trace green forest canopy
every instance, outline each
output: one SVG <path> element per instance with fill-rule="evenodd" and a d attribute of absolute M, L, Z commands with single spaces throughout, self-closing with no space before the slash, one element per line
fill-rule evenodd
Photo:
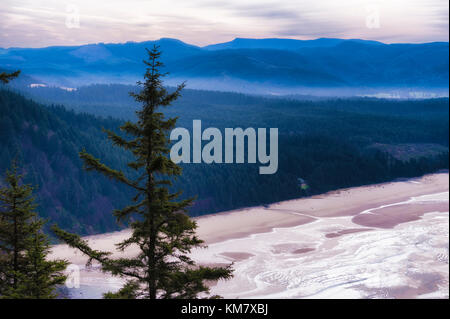
<path fill-rule="evenodd" d="M 201 119 L 204 127 L 279 127 L 279 170 L 275 175 L 259 176 L 257 165 L 245 164 L 234 165 L 220 164 L 205 164 L 185 165 L 182 177 L 176 182 L 175 187 L 185 190 L 184 196 L 199 196 L 190 211 L 193 216 L 290 199 L 340 188 L 387 181 L 399 177 L 416 176 L 448 167 L 448 99 L 413 100 L 353 99 L 333 99 L 313 101 L 304 101 L 253 96 L 231 93 L 186 90 L 174 107 L 167 111 L 169 116 L 180 116 L 179 125 L 189 129 L 193 119 Z M 109 213 L 112 208 L 120 208 L 128 204 L 129 190 L 95 174 L 83 171 L 77 152 L 84 148 L 98 158 L 103 158 L 111 167 L 124 169 L 129 156 L 109 143 L 101 128 L 116 130 L 123 120 L 134 118 L 134 106 L 127 94 L 131 86 L 95 85 L 72 92 L 51 88 L 33 89 L 33 100 L 49 103 L 60 104 L 72 99 L 68 107 L 76 109 L 76 113 L 58 105 L 42 105 L 11 91 L 0 89 L 0 168 L 3 172 L 18 154 L 26 173 L 26 181 L 37 185 L 41 216 L 49 217 L 65 229 L 83 234 L 111 231 L 117 229 Z M 405 160 L 396 159 L 387 153 L 397 149 L 397 144 L 421 151 Z M 298 186 L 298 178 L 305 180 L 310 188 L 304 189 Z M 424 145 L 440 152 L 423 152 Z"/>

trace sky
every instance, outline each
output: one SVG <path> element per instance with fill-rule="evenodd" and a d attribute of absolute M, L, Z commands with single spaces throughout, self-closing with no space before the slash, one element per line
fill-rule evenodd
<path fill-rule="evenodd" d="M 0 0 L 0 47 L 41 47 L 53 45 L 74 45 L 103 42 L 108 43 L 154 40 L 164 37 L 176 38 L 188 43 L 202 46 L 215 43 L 226 42 L 238 37 L 243 38 L 278 38 L 311 39 L 324 37 L 337 38 L 355 38 L 377 40 L 387 43 L 408 42 L 415 43 L 439 41 L 449 41 L 449 5 L 447 0 L 120 0 Z"/>

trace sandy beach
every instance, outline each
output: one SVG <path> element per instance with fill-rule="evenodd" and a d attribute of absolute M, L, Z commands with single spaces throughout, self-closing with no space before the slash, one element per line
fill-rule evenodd
<path fill-rule="evenodd" d="M 226 264 L 234 261 L 235 277 L 227 282 L 219 282 L 212 287 L 212 292 L 228 298 L 252 298 L 256 297 L 277 298 L 405 298 L 422 297 L 439 298 L 448 297 L 448 210 L 449 174 L 444 172 L 412 179 L 340 190 L 317 196 L 282 202 L 263 207 L 256 207 L 215 214 L 197 218 L 199 236 L 207 242 L 209 248 L 195 250 L 192 257 L 200 263 L 209 264 Z M 85 269 L 84 264 L 87 258 L 65 245 L 53 246 L 52 256 L 67 259 L 80 268 L 80 288 L 69 289 L 73 298 L 101 297 L 102 292 L 118 289 L 122 280 L 100 273 L 97 268 Z M 129 229 L 124 231 L 93 236 L 86 238 L 95 249 L 114 251 L 114 244 L 129 236 Z M 131 249 L 124 253 L 132 256 L 136 252 Z"/>

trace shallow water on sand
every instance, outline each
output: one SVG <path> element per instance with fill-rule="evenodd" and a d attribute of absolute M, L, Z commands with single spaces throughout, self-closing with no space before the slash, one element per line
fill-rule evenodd
<path fill-rule="evenodd" d="M 428 211 L 417 220 L 399 224 L 392 228 L 363 227 L 352 222 L 353 216 L 329 217 L 318 218 L 313 222 L 295 227 L 276 228 L 269 232 L 250 235 L 246 237 L 226 240 L 209 245 L 208 249 L 197 249 L 193 251 L 193 257 L 197 262 L 207 264 L 226 264 L 234 261 L 234 279 L 227 281 L 221 281 L 212 285 L 211 292 L 227 298 L 436 298 L 448 298 L 449 290 L 448 277 L 449 236 L 448 191 L 434 194 L 414 197 L 409 200 L 364 210 L 361 214 L 371 214 L 378 210 L 401 205 L 421 205 L 422 210 L 440 204 L 443 209 L 439 212 Z M 100 298 L 103 292 L 118 289 L 122 283 L 121 279 L 112 278 L 95 270 L 87 272 L 82 271 L 81 286 L 77 289 L 68 289 L 70 298 Z"/>
<path fill-rule="evenodd" d="M 227 298 L 398 298 L 427 297 L 448 298 L 449 212 L 431 212 L 426 214 L 419 220 L 401 224 L 392 229 L 363 229 L 352 223 L 350 217 L 324 218 L 299 227 L 274 229 L 271 233 L 258 234 L 242 239 L 235 239 L 211 245 L 207 251 L 197 253 L 197 259 L 201 262 L 215 258 L 217 263 L 223 258 L 220 252 L 245 252 L 255 255 L 244 260 L 238 261 L 234 264 L 235 278 L 228 282 L 219 282 L 211 291 Z M 448 193 L 440 193 L 412 199 L 416 205 L 423 205 L 425 201 L 444 201 L 448 203 Z M 325 235 L 353 229 L 358 231 L 332 237 Z"/>

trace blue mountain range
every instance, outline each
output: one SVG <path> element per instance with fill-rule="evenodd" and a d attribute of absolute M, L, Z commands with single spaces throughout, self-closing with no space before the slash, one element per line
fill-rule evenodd
<path fill-rule="evenodd" d="M 269 87 L 307 87 L 330 88 L 380 87 L 412 88 L 449 88 L 449 42 L 441 42 L 414 44 L 386 44 L 376 41 L 335 39 L 325 38 L 312 40 L 274 39 L 246 39 L 238 38 L 233 41 L 201 47 L 188 44 L 176 39 L 163 38 L 157 41 L 131 42 L 116 44 L 101 43 L 75 46 L 57 46 L 42 48 L 16 48 L 0 49 L 0 69 L 21 69 L 23 73 L 46 83 L 60 85 L 76 85 L 94 83 L 132 83 L 141 78 L 144 71 L 142 60 L 147 57 L 145 49 L 158 44 L 163 52 L 162 58 L 166 65 L 165 70 L 170 72 L 170 79 L 185 79 L 193 83 L 212 83 L 225 85 L 232 83 L 239 85 L 247 83 Z"/>

